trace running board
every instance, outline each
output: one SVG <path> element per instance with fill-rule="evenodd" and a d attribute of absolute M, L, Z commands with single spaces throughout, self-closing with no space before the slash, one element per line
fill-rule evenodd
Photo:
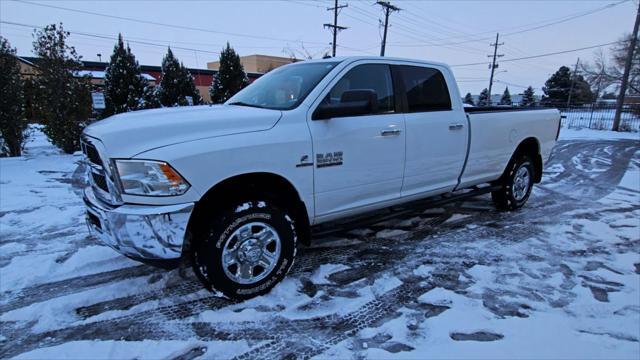
<path fill-rule="evenodd" d="M 500 185 L 487 185 L 482 187 L 478 186 L 428 198 L 410 202 L 406 204 L 393 206 L 359 215 L 354 216 L 339 220 L 332 221 L 313 226 L 311 232 L 312 237 L 321 237 L 340 232 L 351 230 L 360 227 L 373 224 L 391 219 L 407 214 L 418 211 L 422 211 L 449 203 L 458 201 L 489 193 L 501 189 Z"/>

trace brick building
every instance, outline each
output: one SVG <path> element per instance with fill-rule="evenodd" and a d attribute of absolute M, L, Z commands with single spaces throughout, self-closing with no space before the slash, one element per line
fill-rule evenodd
<path fill-rule="evenodd" d="M 245 71 L 263 74 L 278 67 L 297 61 L 287 57 L 281 57 L 255 54 L 253 55 L 239 57 Z M 211 70 L 218 70 L 220 65 L 218 61 L 216 61 L 207 63 L 207 68 Z"/>

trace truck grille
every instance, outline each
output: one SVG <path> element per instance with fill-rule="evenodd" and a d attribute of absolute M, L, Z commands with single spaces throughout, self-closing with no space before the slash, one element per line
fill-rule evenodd
<path fill-rule="evenodd" d="M 119 198 L 109 174 L 108 161 L 103 160 L 97 147 L 93 144 L 91 139 L 83 137 L 81 140 L 81 148 L 86 160 L 88 180 L 97 198 L 111 205 L 115 205 L 119 202 Z"/>
<path fill-rule="evenodd" d="M 94 185 L 100 189 L 108 193 L 109 191 L 107 183 L 104 175 L 98 174 L 92 171 L 91 173 L 93 182 Z"/>
<path fill-rule="evenodd" d="M 98 152 L 95 146 L 89 143 L 83 141 L 82 144 L 83 153 L 84 153 L 88 161 L 89 161 L 94 164 L 99 166 L 103 166 L 102 160 L 101 160 Z"/>

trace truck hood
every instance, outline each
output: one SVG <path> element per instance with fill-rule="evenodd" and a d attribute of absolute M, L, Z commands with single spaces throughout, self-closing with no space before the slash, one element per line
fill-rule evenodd
<path fill-rule="evenodd" d="M 161 147 L 196 140 L 220 136 L 250 132 L 267 130 L 273 127 L 281 117 L 281 111 L 231 105 L 222 105 L 208 106 L 200 106 L 167 108 L 147 110 L 119 114 L 97 122 L 87 127 L 84 131 L 85 135 L 99 139 L 103 144 L 109 156 L 123 158 L 132 157 L 142 152 Z"/>

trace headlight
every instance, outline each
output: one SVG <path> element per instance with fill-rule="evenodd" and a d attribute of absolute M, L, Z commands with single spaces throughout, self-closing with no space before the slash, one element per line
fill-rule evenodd
<path fill-rule="evenodd" d="M 157 196 L 168 196 L 184 194 L 190 187 L 189 183 L 185 180 L 168 164 L 164 162 L 147 160 L 115 160 L 115 162 L 123 192 L 130 195 Z"/>

